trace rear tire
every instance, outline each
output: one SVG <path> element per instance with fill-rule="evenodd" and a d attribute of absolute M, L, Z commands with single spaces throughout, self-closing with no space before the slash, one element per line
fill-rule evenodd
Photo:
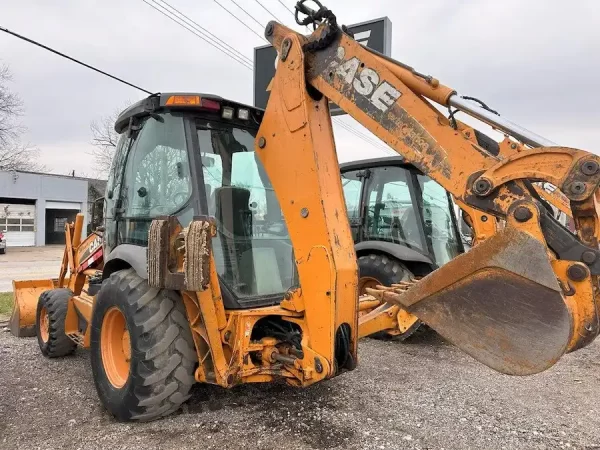
<path fill-rule="evenodd" d="M 36 313 L 36 323 L 35 327 L 38 343 L 41 351 L 44 356 L 50 358 L 62 357 L 70 354 L 74 352 L 77 346 L 65 333 L 65 320 L 67 312 L 68 302 L 73 295 L 71 290 L 63 288 L 43 292 L 39 298 Z"/>
<path fill-rule="evenodd" d="M 197 355 L 182 299 L 176 292 L 149 287 L 147 281 L 138 276 L 132 268 L 113 273 L 103 284 L 98 294 L 92 318 L 91 345 L 91 363 L 97 392 L 105 408 L 120 421 L 150 421 L 174 413 L 189 397 L 190 388 L 195 381 L 194 372 L 197 361 Z"/>
<path fill-rule="evenodd" d="M 414 277 L 408 268 L 395 258 L 379 254 L 368 254 L 358 258 L 359 278 L 359 294 L 365 294 L 365 287 L 373 287 L 378 284 L 386 286 L 403 281 L 407 281 Z M 408 330 L 398 335 L 391 335 L 384 331 L 372 334 L 368 337 L 379 339 L 384 339 L 397 338 L 401 340 L 406 339 L 415 333 L 421 326 L 421 321 L 417 320 Z"/>
<path fill-rule="evenodd" d="M 5 254 L 6 253 L 6 249 L 4 248 L 2 249 L 0 249 L 0 254 Z"/>

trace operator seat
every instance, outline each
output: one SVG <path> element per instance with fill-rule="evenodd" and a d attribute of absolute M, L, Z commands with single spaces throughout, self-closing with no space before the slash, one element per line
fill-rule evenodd
<path fill-rule="evenodd" d="M 422 247 L 419 244 L 421 239 L 418 228 L 418 218 L 414 206 L 410 206 L 404 213 L 393 228 L 392 233 L 393 239 L 410 247 L 417 246 L 418 248 Z"/>

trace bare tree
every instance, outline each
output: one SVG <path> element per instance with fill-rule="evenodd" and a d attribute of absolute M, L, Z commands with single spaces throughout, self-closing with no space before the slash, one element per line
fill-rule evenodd
<path fill-rule="evenodd" d="M 94 158 L 96 166 L 95 167 L 97 173 L 102 176 L 106 176 L 110 169 L 119 137 L 114 128 L 115 123 L 118 116 L 125 107 L 123 107 L 106 116 L 102 116 L 97 120 L 92 121 L 90 125 L 90 129 L 92 136 L 91 142 L 94 147 L 90 153 Z"/>
<path fill-rule="evenodd" d="M 17 142 L 11 142 L 6 146 L 0 145 L 0 170 L 7 171 L 17 170 L 30 171 L 43 171 L 46 167 L 38 162 L 39 150 L 35 147 Z"/>
<path fill-rule="evenodd" d="M 19 96 L 9 90 L 7 85 L 13 78 L 7 65 L 0 65 L 0 170 L 40 170 L 44 167 L 38 163 L 39 150 L 29 144 L 22 143 L 20 139 L 25 130 L 23 126 L 16 120 L 23 114 L 23 103 Z"/>

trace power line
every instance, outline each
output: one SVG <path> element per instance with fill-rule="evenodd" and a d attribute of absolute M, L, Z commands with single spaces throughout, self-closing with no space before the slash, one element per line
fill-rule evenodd
<path fill-rule="evenodd" d="M 260 22 L 253 16 L 249 13 L 234 0 L 229 0 L 234 4 L 240 9 L 247 15 L 264 30 L 265 26 Z"/>
<path fill-rule="evenodd" d="M 146 93 L 152 95 L 153 93 L 136 85 L 108 73 L 65 54 L 40 43 L 34 40 L 2 27 L 0 27 L 0 31 L 7 33 L 27 42 L 35 45 L 69 60 L 85 67 L 122 83 Z"/>
<path fill-rule="evenodd" d="M 370 137 L 359 130 L 342 121 L 340 118 L 334 117 L 335 122 L 348 132 L 356 136 L 375 147 L 381 150 L 388 152 L 393 151 L 392 149 L 381 142 Z"/>
<path fill-rule="evenodd" d="M 192 29 L 191 26 L 183 22 L 180 22 L 180 17 L 176 14 L 168 10 L 163 6 L 157 3 L 153 4 L 146 0 L 141 0 L 146 4 L 185 29 L 198 37 L 230 58 L 241 64 L 248 69 L 252 70 L 251 64 L 245 61 L 240 59 L 240 57 L 216 45 L 216 44 L 200 34 L 197 30 Z"/>
<path fill-rule="evenodd" d="M 295 16 L 296 18 L 294 11 L 291 10 L 286 4 L 281 1 L 283 0 L 278 0 L 278 1 L 286 10 L 290 12 L 294 18 L 295 21 Z M 312 33 L 312 32 L 308 26 L 309 25 L 304 25 L 304 26 L 308 31 Z"/>
<path fill-rule="evenodd" d="M 259 6 L 269 14 L 277 21 L 281 23 L 282 21 L 278 18 L 267 8 L 258 0 L 255 0 L 256 4 L 257 2 Z"/>
<path fill-rule="evenodd" d="M 225 7 L 217 0 L 212 0 L 216 3 L 229 14 L 233 17 L 245 27 L 248 29 L 257 36 L 263 40 L 267 41 L 268 42 L 265 37 L 260 35 L 253 29 L 248 25 L 241 19 L 234 14 Z"/>
<path fill-rule="evenodd" d="M 394 151 L 389 147 L 388 147 L 380 141 L 376 140 L 365 134 L 359 130 L 344 122 L 339 118 L 333 116 L 333 121 L 349 132 L 375 147 L 381 150 L 388 152 L 391 150 Z"/>
<path fill-rule="evenodd" d="M 142 0 L 150 6 L 176 23 L 197 36 L 214 47 L 218 49 L 237 62 L 252 70 L 254 69 L 245 61 L 250 59 L 245 57 L 242 53 L 230 45 L 225 43 L 223 44 L 228 47 L 229 53 L 227 53 L 213 43 L 208 41 L 205 37 L 201 36 L 196 32 L 187 27 L 191 23 L 205 30 L 188 16 L 175 8 L 164 0 L 158 0 L 169 7 L 172 11 L 168 10 L 163 5 L 157 5 L 169 13 L 169 15 L 150 4 L 146 0 Z M 390 151 L 391 149 L 378 140 L 372 138 L 334 116 L 333 120 L 345 130 L 362 140 L 381 150 Z M 272 12 L 257 0 L 256 0 L 262 8 L 278 20 Z M 239 18 L 225 8 L 216 0 L 214 1 L 241 22 Z M 157 0 L 150 0 L 156 4 Z M 185 25 L 179 21 L 186 21 Z M 205 32 L 215 36 L 207 30 Z M 236 2 L 233 0 L 231 1 L 238 6 Z M 229 55 L 233 52 L 236 56 Z M 250 16 L 249 12 L 243 11 Z M 176 16 L 177 20 L 171 16 Z"/>
<path fill-rule="evenodd" d="M 349 124 L 344 122 L 338 117 L 334 117 L 333 119 L 341 128 L 377 148 L 381 150 L 390 151 L 390 147 L 387 147 L 378 140 L 374 139 L 353 127 Z M 163 3 L 176 12 L 169 12 L 179 19 L 184 20 L 189 23 L 193 23 L 199 26 L 195 21 L 185 14 L 172 6 L 166 0 L 158 0 Z M 224 44 L 229 47 L 231 52 L 233 52 L 241 58 L 247 58 L 239 51 L 228 44 Z M 263 9 L 278 20 L 272 12 L 259 1 L 255 0 Z M 168 16 L 166 16 L 188 31 L 193 32 L 179 22 Z M 237 58 L 233 58 L 236 62 L 241 63 Z M 149 0 L 155 3 L 157 3 L 156 0 Z M 145 2 L 147 0 L 141 0 Z"/>
<path fill-rule="evenodd" d="M 282 0 L 278 0 L 279 3 L 285 8 L 295 17 L 295 14 L 285 3 L 284 4 Z"/>
<path fill-rule="evenodd" d="M 158 0 L 162 3 L 166 5 L 170 9 L 174 11 L 186 21 L 191 25 L 194 24 L 195 28 L 217 41 L 221 45 L 232 52 L 252 65 L 253 64 L 252 60 L 244 55 L 229 44 L 224 41 L 214 34 L 207 29 L 203 27 L 188 16 L 184 14 L 172 5 L 164 0 Z M 157 0 L 153 0 L 155 4 Z"/>

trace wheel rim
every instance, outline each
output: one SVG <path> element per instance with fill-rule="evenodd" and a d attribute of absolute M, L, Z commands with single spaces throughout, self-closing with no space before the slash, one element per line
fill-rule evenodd
<path fill-rule="evenodd" d="M 39 329 L 40 327 L 40 336 L 42 340 L 44 343 L 48 342 L 49 338 L 49 319 L 48 312 L 46 308 L 47 307 L 42 307 L 39 320 L 40 322 Z"/>
<path fill-rule="evenodd" d="M 100 344 L 103 367 L 109 381 L 115 388 L 122 388 L 129 378 L 131 351 L 130 336 L 127 327 L 124 315 L 117 307 L 111 307 L 106 313 L 102 322 Z"/>
<path fill-rule="evenodd" d="M 380 281 L 373 277 L 361 277 L 360 276 L 358 285 L 359 295 L 364 295 L 367 293 L 366 290 L 368 288 L 374 289 L 377 285 L 383 285 Z"/>

